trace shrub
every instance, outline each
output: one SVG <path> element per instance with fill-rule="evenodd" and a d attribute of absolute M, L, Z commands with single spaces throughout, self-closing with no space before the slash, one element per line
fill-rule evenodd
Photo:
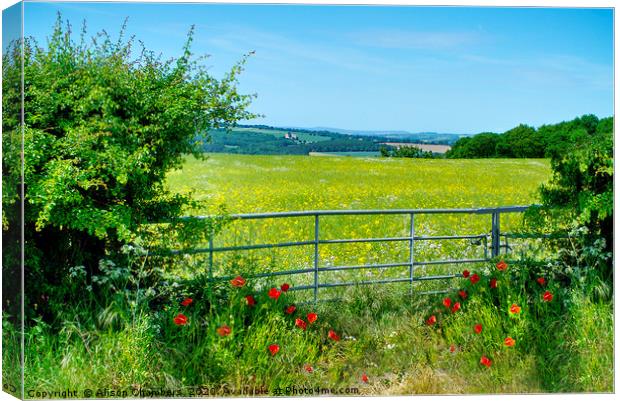
<path fill-rule="evenodd" d="M 164 185 L 166 171 L 180 167 L 187 153 L 201 158 L 198 134 L 213 129 L 232 126 L 239 120 L 253 116 L 246 110 L 252 96 L 239 94 L 236 88 L 237 78 L 245 62 L 245 57 L 221 79 L 213 78 L 191 53 L 192 28 L 179 58 L 164 61 L 132 38 L 124 39 L 124 25 L 116 42 L 104 31 L 87 41 L 85 24 L 77 42 L 73 38 L 70 24 L 63 27 L 60 14 L 46 48 L 39 46 L 34 39 L 25 39 L 23 45 L 24 127 L 15 119 L 3 118 L 3 231 L 5 239 L 19 238 L 20 189 L 19 146 L 22 127 L 24 136 L 24 161 L 26 258 L 25 263 L 27 304 L 36 303 L 41 296 L 56 295 L 56 302 L 63 303 L 78 295 L 62 289 L 71 266 L 83 266 L 89 277 L 99 272 L 99 259 L 114 259 L 121 246 L 137 239 L 140 227 L 146 223 L 176 218 L 185 208 L 196 206 L 191 197 L 170 193 Z M 3 61 L 3 107 L 11 111 L 20 105 L 20 43 L 15 42 Z M 15 255 L 7 252 L 4 265 L 17 265 Z M 6 245 L 19 250 L 18 242 Z"/>

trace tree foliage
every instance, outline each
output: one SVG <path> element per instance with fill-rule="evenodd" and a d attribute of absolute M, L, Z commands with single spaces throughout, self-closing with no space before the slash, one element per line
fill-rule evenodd
<path fill-rule="evenodd" d="M 184 155 L 191 154 L 200 158 L 201 144 L 195 140 L 198 133 L 233 126 L 237 120 L 253 117 L 247 110 L 252 96 L 238 93 L 236 85 L 247 55 L 221 79 L 213 78 L 191 52 L 193 28 L 189 32 L 180 58 L 164 60 L 132 38 L 125 39 L 125 25 L 116 41 L 104 31 L 87 40 L 85 23 L 76 41 L 69 24 L 63 25 L 59 15 L 46 48 L 30 37 L 23 42 L 24 114 L 24 155 L 26 270 L 33 278 L 33 283 L 57 283 L 70 266 L 84 265 L 91 271 L 96 270 L 100 258 L 109 256 L 123 244 L 133 240 L 139 227 L 145 223 L 174 217 L 193 204 L 190 197 L 170 193 L 164 185 L 166 172 L 182 165 Z M 20 146 L 22 126 L 17 118 L 3 118 L 3 223 L 5 238 L 13 238 L 19 223 Z M 21 106 L 20 77 L 22 43 L 15 42 L 3 58 L 3 105 L 7 116 L 20 115 L 15 109 Z"/>
<path fill-rule="evenodd" d="M 469 137 L 460 138 L 446 154 L 448 158 L 546 158 L 556 157 L 570 151 L 576 145 L 591 138 L 597 131 L 599 126 L 605 127 L 610 125 L 611 117 L 600 119 L 593 115 L 584 115 L 573 120 L 556 124 L 542 125 L 539 129 L 522 124 L 501 134 L 490 133 L 486 132 Z"/>

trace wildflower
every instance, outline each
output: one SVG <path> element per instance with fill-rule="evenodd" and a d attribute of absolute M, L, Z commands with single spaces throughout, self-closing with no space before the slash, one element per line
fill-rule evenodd
<path fill-rule="evenodd" d="M 503 271 L 507 269 L 507 264 L 502 260 L 496 264 L 497 269 L 501 271 Z"/>
<path fill-rule="evenodd" d="M 464 270 L 462 273 L 462 274 L 464 278 L 468 278 L 470 276 L 470 272 L 468 270 Z"/>
<path fill-rule="evenodd" d="M 451 313 L 454 313 L 459 310 L 461 305 L 460 304 L 459 302 L 455 302 L 451 310 Z"/>
<path fill-rule="evenodd" d="M 368 383 L 368 375 L 367 377 L 366 373 L 363 373 L 361 377 L 361 379 L 364 383 Z"/>
<path fill-rule="evenodd" d="M 244 286 L 246 282 L 246 280 L 240 276 L 237 276 L 237 277 L 231 280 L 230 282 L 233 287 L 237 287 L 239 288 Z"/>
<path fill-rule="evenodd" d="M 186 306 L 190 305 L 193 301 L 191 298 L 188 298 L 184 299 L 181 303 L 182 306 Z"/>
<path fill-rule="evenodd" d="M 249 306 L 253 306 L 257 303 L 252 295 L 248 295 L 244 298 L 246 298 L 247 304 Z"/>
<path fill-rule="evenodd" d="M 474 327 L 474 331 L 476 334 L 480 334 L 481 333 L 483 328 L 481 324 L 476 324 Z"/>
<path fill-rule="evenodd" d="M 307 316 L 308 322 L 311 324 L 315 322 L 318 318 L 318 315 L 315 313 L 308 313 Z"/>
<path fill-rule="evenodd" d="M 467 292 L 465 290 L 461 290 L 459 291 L 459 295 L 462 299 L 466 299 L 467 297 Z"/>
<path fill-rule="evenodd" d="M 431 315 L 426 321 L 427 325 L 431 326 L 435 324 L 436 323 L 436 319 L 435 315 Z"/>
<path fill-rule="evenodd" d="M 449 350 L 452 354 L 453 353 L 456 351 L 456 346 L 453 344 L 451 344 L 449 348 Z"/>
<path fill-rule="evenodd" d="M 277 344 L 272 344 L 268 346 L 268 349 L 272 356 L 275 356 L 279 351 L 280 350 L 280 346 Z"/>
<path fill-rule="evenodd" d="M 474 274 L 469 277 L 470 281 L 472 284 L 476 284 L 480 279 L 479 275 L 478 275 L 474 273 Z"/>
<path fill-rule="evenodd" d="M 339 341 L 340 339 L 340 338 L 336 333 L 334 330 L 329 330 L 328 337 L 333 340 L 335 341 Z"/>
<path fill-rule="evenodd" d="M 504 339 L 504 342 L 505 346 L 509 347 L 513 347 L 516 343 L 516 342 L 513 338 L 509 337 L 508 337 Z"/>
<path fill-rule="evenodd" d="M 490 288 L 497 288 L 497 280 L 496 278 L 492 278 L 490 281 Z"/>
<path fill-rule="evenodd" d="M 188 320 L 187 316 L 181 313 L 179 313 L 173 320 L 176 325 L 183 325 L 187 324 Z"/>
<path fill-rule="evenodd" d="M 536 281 L 542 286 L 544 286 L 546 282 L 545 278 L 543 277 L 539 277 Z"/>
<path fill-rule="evenodd" d="M 304 370 L 309 373 L 313 373 L 313 367 L 309 364 L 305 364 L 304 366 Z"/>
<path fill-rule="evenodd" d="M 285 283 L 281 285 L 281 291 L 283 292 L 287 292 L 289 290 L 290 286 L 288 283 Z"/>
<path fill-rule="evenodd" d="M 546 291 L 543 295 L 543 301 L 548 302 L 552 301 L 553 297 L 553 295 L 550 291 Z"/>
<path fill-rule="evenodd" d="M 306 330 L 307 325 L 305 321 L 303 319 L 297 318 L 295 321 L 295 325 L 303 330 Z"/>
<path fill-rule="evenodd" d="M 291 305 L 289 306 L 285 309 L 285 313 L 289 314 L 293 314 L 296 309 L 296 307 L 295 305 Z"/>
<path fill-rule="evenodd" d="M 281 291 L 276 288 L 271 288 L 268 293 L 268 296 L 273 299 L 277 300 L 281 294 Z"/>
<path fill-rule="evenodd" d="M 480 360 L 480 363 L 484 365 L 489 368 L 491 366 L 492 362 L 490 359 L 483 355 Z"/>
<path fill-rule="evenodd" d="M 451 300 L 450 298 L 446 298 L 443 300 L 443 304 L 446 308 L 450 308 L 451 304 Z"/>
<path fill-rule="evenodd" d="M 521 312 L 521 307 L 515 304 L 512 304 L 509 310 L 511 314 L 517 314 Z"/>
<path fill-rule="evenodd" d="M 225 337 L 231 334 L 231 329 L 230 327 L 226 325 L 223 325 L 217 329 L 217 334 L 223 337 Z"/>

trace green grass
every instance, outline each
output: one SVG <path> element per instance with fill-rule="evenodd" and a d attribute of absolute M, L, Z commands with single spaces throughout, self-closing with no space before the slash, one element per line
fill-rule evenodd
<path fill-rule="evenodd" d="M 283 293 L 276 302 L 261 291 L 256 295 L 257 307 L 247 307 L 244 296 L 252 291 L 253 281 L 240 290 L 227 284 L 217 288 L 217 308 L 210 308 L 204 286 L 199 282 L 178 288 L 178 294 L 156 310 L 143 310 L 133 322 L 128 321 L 115 329 L 99 320 L 87 321 L 70 320 L 58 334 L 41 322 L 31 328 L 26 338 L 26 389 L 40 391 L 59 388 L 133 390 L 167 388 L 186 396 L 199 387 L 211 388 L 223 395 L 224 387 L 252 392 L 265 388 L 273 396 L 279 387 L 356 389 L 360 394 L 474 394 L 485 393 L 608 392 L 613 389 L 613 361 L 612 306 L 607 303 L 595 303 L 575 289 L 560 289 L 550 276 L 548 288 L 555 293 L 554 303 L 541 302 L 542 289 L 527 290 L 507 283 L 528 279 L 520 274 L 523 266 L 511 265 L 508 272 L 486 274 L 476 286 L 463 279 L 469 296 L 457 313 L 448 313 L 442 304 L 443 296 L 409 297 L 407 292 L 385 286 L 351 289 L 344 299 L 336 303 L 299 306 L 293 315 L 284 314 L 284 307 L 290 303 L 289 293 Z M 294 318 L 304 318 L 311 310 L 320 317 L 304 331 L 295 326 Z M 189 323 L 183 327 L 173 324 L 172 319 L 179 312 L 187 314 Z M 224 324 L 232 328 L 232 332 L 227 338 L 216 335 L 216 329 Z M 523 308 L 519 316 L 511 316 L 507 310 L 511 303 L 518 303 Z M 493 275 L 499 278 L 498 290 L 488 290 L 488 278 Z M 506 335 L 515 338 L 518 344 L 510 349 L 502 344 Z M 493 364 L 490 369 L 478 363 L 482 354 L 491 358 Z M 194 301 L 190 306 L 180 306 L 178 300 L 190 294 Z M 266 350 L 270 344 L 278 344 L 281 350 L 274 357 Z M 437 325 L 429 326 L 424 322 L 431 313 L 438 317 Z M 332 329 L 342 338 L 335 342 L 326 335 Z M 480 335 L 471 330 L 476 322 L 484 325 Z M 460 298 L 454 293 L 448 295 L 454 303 Z M 369 377 L 368 384 L 361 380 L 363 373 Z M 314 368 L 311 374 L 305 370 L 306 364 Z M 123 310 L 130 306 L 115 305 Z"/>

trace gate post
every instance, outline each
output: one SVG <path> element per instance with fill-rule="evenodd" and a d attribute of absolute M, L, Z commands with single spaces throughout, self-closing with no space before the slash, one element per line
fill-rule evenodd
<path fill-rule="evenodd" d="M 500 246 L 500 213 L 496 211 L 492 213 L 492 230 L 491 234 L 492 256 L 493 258 L 499 256 Z"/>
<path fill-rule="evenodd" d="M 410 296 L 413 292 L 413 281 L 414 275 L 413 277 L 414 269 L 414 237 L 415 233 L 414 222 L 414 215 L 412 212 L 410 215 L 410 228 L 409 251 L 409 268 L 410 290 Z"/>
<path fill-rule="evenodd" d="M 314 302 L 316 305 L 318 298 L 318 290 L 319 280 L 318 276 L 319 270 L 318 272 L 319 260 L 319 216 L 318 212 L 315 216 L 315 224 L 314 247 Z"/>
<path fill-rule="evenodd" d="M 213 231 L 209 236 L 209 253 L 208 276 L 208 291 L 209 303 L 210 311 L 213 307 L 213 298 L 212 294 L 213 282 L 213 264 L 214 250 L 213 252 L 214 245 L 213 236 L 215 235 Z"/>

